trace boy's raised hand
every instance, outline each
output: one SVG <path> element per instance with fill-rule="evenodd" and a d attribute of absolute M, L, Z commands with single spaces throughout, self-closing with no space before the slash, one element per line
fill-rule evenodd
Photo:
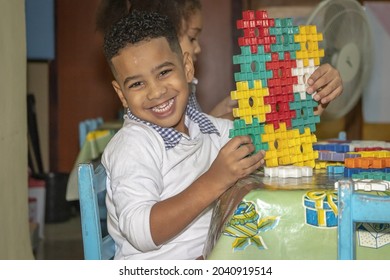
<path fill-rule="evenodd" d="M 222 187 L 222 193 L 236 183 L 240 179 L 250 174 L 264 164 L 264 157 L 265 153 L 264 151 L 260 151 L 252 155 L 255 149 L 250 136 L 236 136 L 227 143 L 220 151 L 218 155 L 212 164 L 209 170 L 211 176 L 211 180 Z"/>

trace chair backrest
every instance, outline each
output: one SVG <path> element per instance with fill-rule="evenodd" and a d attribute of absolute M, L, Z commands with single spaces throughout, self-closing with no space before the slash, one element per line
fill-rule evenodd
<path fill-rule="evenodd" d="M 98 118 L 92 119 L 88 119 L 83 121 L 79 123 L 79 143 L 80 149 L 84 143 L 88 133 L 91 131 L 96 130 L 99 126 L 103 124 L 103 118 L 99 117 Z"/>
<path fill-rule="evenodd" d="M 382 196 L 354 191 L 360 189 L 354 181 L 350 180 L 342 180 L 336 183 L 336 188 L 338 188 L 338 259 L 350 260 L 356 258 L 356 222 L 375 223 L 390 223 L 390 196 Z M 364 190 L 368 191 L 375 190 L 369 186 Z"/>
<path fill-rule="evenodd" d="M 107 231 L 107 211 L 105 203 L 106 185 L 106 173 L 104 168 L 100 163 L 95 170 L 92 163 L 83 163 L 78 165 L 78 181 L 80 208 L 82 232 L 84 255 L 84 259 L 89 260 L 104 260 L 113 259 L 115 252 L 115 243 Z"/>

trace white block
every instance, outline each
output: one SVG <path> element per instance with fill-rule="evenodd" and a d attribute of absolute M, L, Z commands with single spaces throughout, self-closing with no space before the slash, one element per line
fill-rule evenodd
<path fill-rule="evenodd" d="M 264 175 L 270 177 L 288 178 L 292 178 L 309 177 L 313 175 L 313 169 L 312 167 L 302 166 L 279 166 L 277 167 L 264 167 Z"/>
<path fill-rule="evenodd" d="M 362 190 L 367 192 L 374 191 L 389 191 L 390 189 L 390 182 L 388 181 L 381 180 L 367 179 L 353 179 L 354 183 L 354 189 L 357 190 Z"/>

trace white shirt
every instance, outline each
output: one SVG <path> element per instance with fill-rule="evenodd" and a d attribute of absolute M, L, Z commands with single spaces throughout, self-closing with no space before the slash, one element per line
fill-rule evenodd
<path fill-rule="evenodd" d="M 178 194 L 189 186 L 202 174 L 207 171 L 217 155 L 220 149 L 229 140 L 228 135 L 232 125 L 231 121 L 208 116 L 220 133 L 220 137 L 216 134 L 203 134 L 196 123 L 186 116 L 186 124 L 189 130 L 189 136 L 183 135 L 179 143 L 173 148 L 166 150 L 161 136 L 152 128 L 142 123 L 131 120 L 125 119 L 124 125 L 117 133 L 106 147 L 101 160 L 107 172 L 107 194 L 106 201 L 108 213 L 108 231 L 115 241 L 117 249 L 115 259 L 195 259 L 201 255 L 206 238 L 211 218 L 212 206 L 207 209 L 184 230 L 171 240 L 160 246 L 156 246 L 152 240 L 149 221 L 152 206 L 156 203 Z M 176 222 L 167 220 L 166 226 Z"/>

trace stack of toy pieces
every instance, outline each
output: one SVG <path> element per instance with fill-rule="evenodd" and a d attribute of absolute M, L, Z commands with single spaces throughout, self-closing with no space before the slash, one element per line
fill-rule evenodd
<path fill-rule="evenodd" d="M 390 181 L 390 143 L 382 141 L 345 141 L 341 142 L 326 142 L 318 143 L 312 147 L 319 152 L 319 157 L 316 162 L 316 169 L 326 168 L 328 174 L 343 174 L 344 177 L 351 178 L 357 182 L 358 189 L 370 188 L 374 181 Z M 390 190 L 389 183 L 380 182 L 381 186 L 379 188 L 385 190 Z M 361 185 L 366 187 L 358 187 Z M 378 190 L 378 186 L 374 188 Z"/>
<path fill-rule="evenodd" d="M 350 145 L 345 141 L 343 142 L 332 141 L 328 142 L 323 142 L 313 145 L 313 149 L 318 151 L 319 156 L 316 162 L 315 169 L 327 169 L 328 174 L 340 174 L 344 173 L 344 163 L 347 158 L 351 158 L 360 157 L 360 155 L 355 153 L 350 153 L 351 149 Z"/>
<path fill-rule="evenodd" d="M 317 33 L 316 26 L 294 26 L 292 18 L 269 18 L 266 11 L 243 11 L 243 18 L 237 21 L 237 28 L 243 30 L 244 36 L 237 39 L 242 53 L 233 57 L 233 63 L 240 65 L 240 71 L 235 74 L 236 90 L 231 92 L 231 98 L 238 101 L 238 107 L 232 111 L 235 118 L 234 127 L 230 132 L 230 138 L 240 135 L 250 135 L 257 151 L 266 150 L 265 161 L 265 167 L 287 166 L 287 165 L 315 167 L 315 161 L 318 157 L 318 152 L 313 149 L 313 143 L 317 142 L 315 134 L 317 124 L 320 120 L 319 116 L 314 115 L 314 109 L 319 104 L 306 92 L 307 86 L 307 80 L 320 64 L 320 58 L 324 56 L 324 50 L 318 48 L 318 42 L 323 40 L 322 33 Z"/>

